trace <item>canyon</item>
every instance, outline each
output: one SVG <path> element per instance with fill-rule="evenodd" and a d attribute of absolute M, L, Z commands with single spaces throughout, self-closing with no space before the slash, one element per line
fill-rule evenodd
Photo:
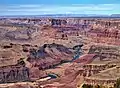
<path fill-rule="evenodd" d="M 92 86 L 105 84 L 105 86 L 109 85 L 110 87 L 114 88 L 114 85 L 119 77 L 120 55 L 120 46 L 119 48 L 120 40 L 120 19 L 118 18 L 69 18 L 65 17 L 53 18 L 48 17 L 32 18 L 0 18 L 0 88 L 85 88 L 81 85 L 92 85 Z"/>

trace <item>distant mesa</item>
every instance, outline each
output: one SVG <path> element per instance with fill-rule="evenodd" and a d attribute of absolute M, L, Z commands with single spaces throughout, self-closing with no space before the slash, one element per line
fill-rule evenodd
<path fill-rule="evenodd" d="M 111 17 L 120 17 L 120 14 L 112 14 Z"/>

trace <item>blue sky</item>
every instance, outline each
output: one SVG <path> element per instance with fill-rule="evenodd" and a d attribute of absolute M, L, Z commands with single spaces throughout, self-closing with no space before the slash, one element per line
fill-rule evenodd
<path fill-rule="evenodd" d="M 113 4 L 117 3 L 116 4 L 120 3 L 120 0 L 0 0 L 0 3 L 3 4 L 112 4 L 115 3 Z"/>
<path fill-rule="evenodd" d="M 0 15 L 35 15 L 52 14 L 101 14 L 105 15 L 116 14 L 120 14 L 120 0 L 0 0 Z"/>

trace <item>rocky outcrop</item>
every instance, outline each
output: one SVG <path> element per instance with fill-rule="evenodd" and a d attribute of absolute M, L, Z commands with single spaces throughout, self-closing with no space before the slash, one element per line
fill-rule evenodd
<path fill-rule="evenodd" d="M 34 66 L 37 67 L 35 66 L 39 67 L 39 69 L 51 68 L 61 63 L 66 61 L 70 61 L 72 59 L 72 55 L 73 53 L 66 47 L 65 46 L 53 43 L 54 44 L 45 44 L 37 50 L 33 49 L 30 51 L 30 54 L 27 60 Z"/>
<path fill-rule="evenodd" d="M 68 24 L 67 23 L 67 21 L 66 20 L 56 19 L 51 19 L 51 25 L 54 26 L 60 26 Z"/>
<path fill-rule="evenodd" d="M 119 55 L 120 51 L 119 47 L 109 46 L 102 46 L 98 45 L 98 46 L 93 45 L 93 47 L 92 45 L 88 53 L 91 54 L 96 54 L 97 56 L 97 58 L 98 56 L 100 60 L 109 59 L 119 59 L 120 55 L 120 53 Z"/>

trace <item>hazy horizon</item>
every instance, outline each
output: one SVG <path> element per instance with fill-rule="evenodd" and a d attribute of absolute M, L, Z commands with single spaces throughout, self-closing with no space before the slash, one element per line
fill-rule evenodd
<path fill-rule="evenodd" d="M 118 0 L 81 0 L 83 1 L 79 0 L 33 0 L 35 1 L 31 0 L 3 0 L 1 1 L 0 2 L 0 15 L 30 15 L 36 15 L 57 14 L 90 14 L 103 15 L 120 14 L 120 1 Z"/>

